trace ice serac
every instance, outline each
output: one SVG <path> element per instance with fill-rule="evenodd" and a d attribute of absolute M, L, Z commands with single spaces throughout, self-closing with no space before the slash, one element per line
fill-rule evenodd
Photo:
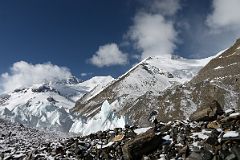
<path fill-rule="evenodd" d="M 123 75 L 117 79 L 113 81 L 98 93 L 92 96 L 88 93 L 78 100 L 75 106 L 72 110 L 74 112 L 78 112 L 83 116 L 87 118 L 91 118 L 95 116 L 100 110 L 102 103 L 107 100 L 111 103 L 117 100 L 122 108 L 116 114 L 123 115 L 129 115 L 131 120 L 131 117 L 136 117 L 133 120 L 138 117 L 141 111 L 134 107 L 139 100 L 144 100 L 144 95 L 151 94 L 157 96 L 161 95 L 163 91 L 174 86 L 184 83 L 192 79 L 202 67 L 206 65 L 215 56 L 204 59 L 186 59 L 179 57 L 175 56 L 171 58 L 161 57 L 150 57 L 142 61 L 136 65 Z M 154 100 L 150 100 L 146 102 L 145 109 L 148 112 L 150 112 L 148 103 Z"/>
<path fill-rule="evenodd" d="M 78 133 L 83 135 L 87 135 L 91 133 L 94 133 L 98 131 L 102 131 L 110 129 L 119 128 L 124 128 L 125 124 L 126 124 L 126 120 L 124 116 L 120 116 L 116 115 L 116 112 L 119 106 L 112 104 L 114 105 L 111 105 L 107 102 L 109 101 L 104 101 L 104 103 L 102 104 L 100 112 L 90 119 L 85 122 L 84 122 L 80 120 L 75 122 L 72 126 L 69 132 Z"/>
<path fill-rule="evenodd" d="M 78 99 L 88 92 L 94 93 L 98 91 L 114 79 L 109 76 L 103 77 L 93 77 L 92 79 L 82 82 L 76 78 L 72 77 L 58 81 L 53 82 L 53 81 L 40 84 L 34 84 L 33 86 L 26 88 L 18 88 L 11 92 L 4 94 L 0 95 L 0 117 L 3 118 L 8 119 L 14 122 L 19 122 L 25 126 L 51 130 L 56 131 L 68 132 L 74 122 L 80 118 L 76 115 L 72 114 L 69 110 L 74 107 L 76 99 Z"/>

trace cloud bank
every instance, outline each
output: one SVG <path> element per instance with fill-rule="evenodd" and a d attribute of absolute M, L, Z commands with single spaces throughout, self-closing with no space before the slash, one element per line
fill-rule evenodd
<path fill-rule="evenodd" d="M 130 28 L 127 34 L 130 40 L 133 41 L 135 48 L 140 51 L 141 59 L 151 56 L 155 56 L 170 57 L 176 47 L 175 42 L 176 44 L 177 38 L 177 32 L 174 26 L 174 22 L 171 17 L 173 17 L 181 7 L 180 8 L 179 0 L 151 0 L 147 2 L 147 8 L 142 10 L 137 13 L 134 19 L 133 24 Z"/>
<path fill-rule="evenodd" d="M 99 47 L 98 51 L 95 53 L 89 61 L 90 61 L 90 63 L 98 67 L 110 66 L 117 65 L 123 65 L 127 64 L 128 60 L 128 58 L 127 54 L 122 52 L 119 48 L 117 44 L 113 43 L 111 43 Z"/>
<path fill-rule="evenodd" d="M 24 61 L 21 61 L 14 63 L 12 67 L 10 68 L 10 72 L 8 73 L 3 73 L 0 78 L 0 89 L 4 92 L 12 91 L 13 90 L 17 88 L 26 87 L 32 86 L 33 84 L 46 82 L 51 81 L 56 81 L 68 78 L 72 76 L 68 68 L 64 67 L 60 67 L 56 65 L 50 64 L 52 63 L 38 64 L 31 64 Z"/>

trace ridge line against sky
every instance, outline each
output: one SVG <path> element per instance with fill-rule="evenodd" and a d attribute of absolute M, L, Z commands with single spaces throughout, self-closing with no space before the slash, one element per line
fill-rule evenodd
<path fill-rule="evenodd" d="M 240 6 L 240 0 L 204 0 L 200 1 L 194 0 L 127 0 L 119 1 L 105 0 L 100 2 L 94 0 L 72 1 L 70 2 L 65 0 L 51 1 L 44 0 L 40 1 L 32 1 L 28 0 L 21 2 L 16 0 L 0 1 L 0 72 L 1 76 L 0 81 L 12 74 L 10 68 L 23 61 L 28 64 L 27 66 L 45 64 L 45 62 L 50 62 L 59 66 L 66 66 L 71 69 L 72 74 L 85 79 L 95 75 L 111 75 L 116 77 L 127 71 L 133 64 L 149 56 L 156 56 L 171 57 L 171 54 L 176 54 L 188 58 L 201 58 L 210 56 L 227 47 L 240 37 L 240 11 L 237 6 Z"/>

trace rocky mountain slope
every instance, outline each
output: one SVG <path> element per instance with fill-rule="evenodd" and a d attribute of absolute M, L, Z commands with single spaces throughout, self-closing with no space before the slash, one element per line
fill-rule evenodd
<path fill-rule="evenodd" d="M 98 94 L 89 99 L 89 94 L 84 95 L 81 99 L 78 100 L 73 111 L 79 113 L 83 116 L 88 118 L 93 116 L 99 112 L 102 103 L 107 100 L 111 103 L 117 101 L 122 108 L 122 112 L 125 113 L 126 109 L 130 111 L 132 106 L 136 100 L 148 92 L 150 92 L 155 95 L 160 95 L 162 91 L 172 86 L 178 85 L 190 80 L 200 69 L 210 61 L 213 57 L 205 58 L 207 59 L 195 60 L 185 59 L 177 57 L 171 59 L 160 57 L 149 57 L 141 62 L 131 69 L 126 73 L 118 78 L 105 88 Z"/>
<path fill-rule="evenodd" d="M 15 90 L 9 93 L 3 94 L 0 97 L 0 118 L 8 119 L 14 122 L 18 122 L 24 125 L 29 127 L 33 127 L 50 130 L 68 132 L 72 125 L 75 121 L 77 117 L 68 110 L 75 106 L 75 101 L 85 94 L 89 92 L 96 94 L 111 81 L 114 79 L 109 76 L 105 77 L 94 77 L 87 81 L 81 82 L 76 78 L 72 77 L 68 79 L 54 82 L 49 82 L 41 84 L 34 84 L 32 87 L 15 89 Z"/>

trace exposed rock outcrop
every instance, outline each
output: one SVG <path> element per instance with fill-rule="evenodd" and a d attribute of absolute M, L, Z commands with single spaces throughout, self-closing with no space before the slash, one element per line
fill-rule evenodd
<path fill-rule="evenodd" d="M 196 111 L 190 116 L 190 120 L 195 121 L 205 121 L 216 120 L 217 118 L 217 116 L 219 116 L 223 114 L 223 112 L 222 108 L 219 103 L 215 100 L 213 100 L 213 101 L 207 104 L 206 105 L 206 106 L 201 107 L 196 110 L 198 111 Z"/>

